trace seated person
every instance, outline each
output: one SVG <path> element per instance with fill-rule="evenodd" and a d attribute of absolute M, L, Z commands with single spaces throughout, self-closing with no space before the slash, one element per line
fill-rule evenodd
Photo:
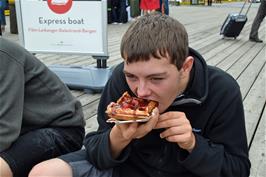
<path fill-rule="evenodd" d="M 248 149 L 244 117 L 244 113 L 240 89 L 237 83 L 230 75 L 215 67 L 207 65 L 202 56 L 188 46 L 188 36 L 184 26 L 174 19 L 166 15 L 145 15 L 133 22 L 124 35 L 121 44 L 121 55 L 125 61 L 116 67 L 102 94 L 98 109 L 98 118 L 99 127 L 97 131 L 87 134 L 84 143 L 85 149 L 43 162 L 35 166 L 30 173 L 29 177 L 42 176 L 56 177 L 60 176 L 69 177 L 152 177 L 160 176 L 169 177 L 249 177 L 250 163 L 248 156 Z M 155 110 L 149 121 L 145 123 L 112 124 L 105 122 L 108 118 L 105 111 L 109 102 L 115 102 L 126 90 L 131 95 L 141 98 L 158 101 L 159 105 Z"/>
<path fill-rule="evenodd" d="M 29 172 L 34 165 L 42 161 L 81 149 L 84 136 L 84 118 L 82 110 L 81 103 L 75 99 L 69 90 L 61 80 L 34 56 L 19 45 L 2 38 L 0 38 L 0 117 L 0 177 L 27 177 Z"/>

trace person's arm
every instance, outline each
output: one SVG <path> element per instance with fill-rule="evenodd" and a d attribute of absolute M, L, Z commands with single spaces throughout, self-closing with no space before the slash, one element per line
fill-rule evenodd
<path fill-rule="evenodd" d="M 184 151 L 181 151 L 181 156 L 180 163 L 187 169 L 199 176 L 210 177 L 216 176 L 217 177 L 226 177 L 230 176 L 247 177 L 249 176 L 250 164 L 248 157 L 248 149 L 245 128 L 244 113 L 241 96 L 239 88 L 235 88 L 231 90 L 230 99 L 226 104 L 222 101 L 217 108 L 218 110 L 212 115 L 214 120 L 215 120 L 212 124 L 212 128 L 210 128 L 202 135 L 195 134 L 196 139 L 196 143 L 194 148 L 190 154 Z M 227 95 L 222 95 L 225 97 Z"/>
<path fill-rule="evenodd" d="M 0 59 L 1 57 L 0 66 L 0 123 L 0 152 L 1 152 L 10 147 L 10 146 L 18 137 L 20 133 L 22 122 L 23 109 L 24 93 L 24 70 L 22 65 L 15 60 L 4 51 L 0 51 Z"/>
<path fill-rule="evenodd" d="M 124 66 L 120 64 L 113 72 L 111 77 L 105 87 L 102 93 L 98 108 L 98 113 L 97 118 L 99 126 L 98 130 L 96 132 L 92 132 L 87 135 L 84 142 L 84 146 L 85 146 L 89 161 L 99 169 L 105 169 L 113 167 L 121 163 L 126 160 L 129 154 L 130 148 L 128 147 L 124 148 L 122 153 L 119 153 L 119 158 L 114 159 L 111 150 L 110 137 L 110 133 L 114 125 L 115 124 L 105 123 L 108 117 L 105 113 L 107 106 L 111 101 L 115 101 L 125 92 L 123 91 L 129 90 L 122 72 Z"/>

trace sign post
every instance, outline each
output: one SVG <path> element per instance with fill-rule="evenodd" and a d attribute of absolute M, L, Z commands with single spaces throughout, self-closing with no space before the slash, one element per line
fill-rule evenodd
<path fill-rule="evenodd" d="M 57 74 L 69 87 L 85 89 L 99 90 L 103 88 L 111 73 L 111 69 L 106 66 L 106 60 L 108 59 L 107 28 L 107 0 L 15 0 L 18 23 L 19 38 L 22 45 L 28 50 L 33 53 L 58 53 L 81 54 L 90 55 L 97 60 L 97 67 L 89 67 L 53 66 L 48 67 Z"/>

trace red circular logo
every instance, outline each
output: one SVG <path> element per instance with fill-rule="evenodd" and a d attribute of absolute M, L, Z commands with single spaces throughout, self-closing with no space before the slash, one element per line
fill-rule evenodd
<path fill-rule="evenodd" d="M 72 5 L 72 0 L 47 0 L 48 6 L 52 11 L 58 14 L 63 14 L 70 10 L 70 9 Z"/>

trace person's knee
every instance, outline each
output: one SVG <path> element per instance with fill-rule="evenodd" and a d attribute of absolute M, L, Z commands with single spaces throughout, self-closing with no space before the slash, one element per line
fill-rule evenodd
<path fill-rule="evenodd" d="M 42 162 L 34 166 L 30 172 L 28 177 L 44 176 L 55 177 L 62 176 L 66 177 L 70 177 L 72 176 L 72 172 L 71 168 L 67 163 L 60 159 L 56 158 L 57 159 L 53 159 Z"/>
<path fill-rule="evenodd" d="M 13 174 L 8 164 L 4 159 L 0 157 L 0 177 L 13 177 Z"/>
<path fill-rule="evenodd" d="M 41 173 L 42 175 L 45 171 L 45 167 L 46 168 L 48 167 L 44 165 L 45 163 L 46 162 L 41 162 L 43 163 L 40 163 L 34 166 L 31 170 L 29 174 L 29 177 L 40 176 Z"/>

